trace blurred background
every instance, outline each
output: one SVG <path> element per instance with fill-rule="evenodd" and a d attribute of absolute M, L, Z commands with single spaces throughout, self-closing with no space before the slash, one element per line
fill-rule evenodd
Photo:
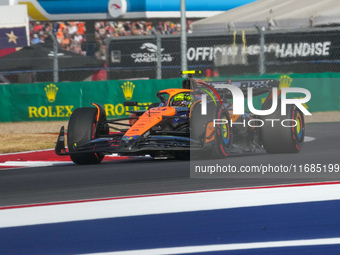
<path fill-rule="evenodd" d="M 181 67 L 181 24 L 180 1 L 148 1 L 126 0 L 86 0 L 81 2 L 74 0 L 30 0 L 23 3 L 16 0 L 3 0 L 0 5 L 0 80 L 2 84 L 69 81 L 91 81 L 140 78 L 149 79 L 177 78 Z M 207 79 L 229 76 L 286 73 L 305 73 L 338 72 L 340 65 L 339 32 L 340 19 L 339 15 L 340 5 L 338 1 L 292 0 L 281 1 L 276 0 L 208 1 L 186 1 L 185 30 L 187 34 L 186 47 L 187 69 L 202 69 L 202 76 Z"/>

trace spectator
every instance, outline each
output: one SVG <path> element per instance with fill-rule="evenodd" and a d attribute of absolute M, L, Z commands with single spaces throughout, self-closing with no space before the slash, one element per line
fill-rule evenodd
<path fill-rule="evenodd" d="M 77 25 L 78 29 L 77 31 L 80 35 L 84 35 L 85 33 L 85 24 L 83 22 L 79 22 Z"/>
<path fill-rule="evenodd" d="M 179 34 L 181 30 L 180 22 L 164 21 L 153 22 L 147 21 L 132 21 L 134 22 L 126 21 L 102 21 L 95 23 L 95 39 L 97 43 L 97 57 L 102 59 L 104 58 L 106 45 L 105 44 L 106 38 L 111 37 L 134 35 L 138 36 L 151 34 L 152 27 L 154 26 L 159 34 Z M 80 49 L 87 47 L 82 47 L 82 45 L 86 40 L 86 27 L 84 22 L 56 22 L 53 24 L 49 22 L 30 22 L 30 33 L 32 40 L 31 39 L 32 44 L 45 41 L 48 36 L 48 31 L 53 31 L 58 41 L 62 48 L 83 54 L 85 53 Z M 187 29 L 188 33 L 192 32 L 191 25 L 192 21 L 187 19 Z"/>
<path fill-rule="evenodd" d="M 83 37 L 80 33 L 79 35 L 79 32 L 76 32 L 74 36 L 74 40 L 79 43 L 83 41 Z"/>
<path fill-rule="evenodd" d="M 71 35 L 75 34 L 78 30 L 78 27 L 77 27 L 75 22 L 70 22 L 68 28 L 68 34 Z"/>
<path fill-rule="evenodd" d="M 53 32 L 56 33 L 58 32 L 60 27 L 60 23 L 58 22 L 57 21 L 54 25 Z"/>
<path fill-rule="evenodd" d="M 64 46 L 65 48 L 65 46 L 69 46 L 71 41 L 70 40 L 70 36 L 69 35 L 64 33 L 64 38 L 63 38 L 61 43 L 63 47 Z"/>
<path fill-rule="evenodd" d="M 56 34 L 56 37 L 59 44 L 61 44 L 62 41 L 64 37 L 64 34 L 62 30 L 58 30 Z"/>
<path fill-rule="evenodd" d="M 36 22 L 33 29 L 35 33 L 37 33 L 43 29 L 42 24 L 41 26 L 40 22 Z"/>
<path fill-rule="evenodd" d="M 32 42 L 34 44 L 40 43 L 40 37 L 39 39 L 38 34 L 34 34 Z"/>

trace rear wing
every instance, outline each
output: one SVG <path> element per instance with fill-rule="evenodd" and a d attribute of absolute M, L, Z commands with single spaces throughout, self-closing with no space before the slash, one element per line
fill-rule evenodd
<path fill-rule="evenodd" d="M 228 89 L 224 88 L 217 88 L 216 85 L 232 85 L 241 89 L 245 97 L 247 97 L 247 89 L 249 88 L 253 88 L 253 96 L 256 96 L 264 94 L 272 91 L 272 88 L 279 88 L 279 81 L 270 79 L 265 79 L 267 80 L 241 80 L 237 81 L 217 82 L 211 82 L 205 83 L 208 85 L 214 88 L 218 94 L 224 98 L 232 98 L 232 94 L 231 93 Z M 201 83 L 197 83 L 198 86 L 203 85 L 205 85 Z"/>
<path fill-rule="evenodd" d="M 279 88 L 280 82 L 276 80 L 271 79 L 253 80 L 238 80 L 232 81 L 228 80 L 224 81 L 206 82 L 204 80 L 193 78 L 191 77 L 195 74 L 201 74 L 201 71 L 197 71 L 193 70 L 194 71 L 183 71 L 180 73 L 188 75 L 188 78 L 182 81 L 182 89 L 199 90 L 203 90 L 207 89 L 212 90 L 216 93 L 223 99 L 231 99 L 232 95 L 231 91 L 226 88 L 217 88 L 217 85 L 232 85 L 242 90 L 244 97 L 248 97 L 248 88 L 252 88 L 253 96 L 258 96 L 270 92 L 266 100 L 270 100 L 273 96 L 272 89 L 274 88 L 278 88 L 277 98 L 281 93 Z"/>

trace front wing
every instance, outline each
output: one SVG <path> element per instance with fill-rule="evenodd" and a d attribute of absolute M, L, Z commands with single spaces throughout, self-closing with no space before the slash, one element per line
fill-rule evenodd
<path fill-rule="evenodd" d="M 192 149 L 203 149 L 204 145 L 198 141 L 191 139 L 188 137 L 165 135 L 151 135 L 147 137 L 139 137 L 138 139 L 129 141 L 122 139 L 124 133 L 120 133 L 97 138 L 89 141 L 79 146 L 74 151 L 69 151 L 65 146 L 65 136 L 64 127 L 62 127 L 59 134 L 55 149 L 55 153 L 60 156 L 65 155 L 91 153 L 103 153 L 110 154 L 115 153 L 135 155 L 147 154 L 148 151 L 188 151 Z"/>

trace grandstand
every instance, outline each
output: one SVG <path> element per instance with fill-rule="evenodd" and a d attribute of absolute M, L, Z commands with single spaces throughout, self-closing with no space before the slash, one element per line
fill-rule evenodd
<path fill-rule="evenodd" d="M 72 0 L 62 5 L 60 0 L 30 0 L 23 2 L 16 0 L 5 0 L 0 3 L 5 7 L 26 7 L 26 24 L 27 36 L 30 46 L 41 43 L 53 45 L 50 35 L 52 31 L 57 41 L 60 49 L 86 56 L 90 58 L 107 61 L 107 39 L 125 36 L 139 36 L 151 34 L 151 28 L 155 27 L 159 34 L 166 35 L 178 35 L 181 28 L 179 20 L 180 16 L 180 6 L 171 1 L 107 0 L 96 1 L 92 0 L 85 0 L 80 7 L 79 2 Z M 187 31 L 191 34 L 191 25 L 193 21 L 211 16 L 255 0 L 243 0 L 236 3 L 232 1 L 221 2 L 213 0 L 208 3 L 202 0 L 197 1 L 187 1 Z M 45 74 L 40 75 L 41 72 L 52 72 L 52 70 L 27 70 L 19 67 L 16 73 L 13 69 L 10 74 L 0 66 L 1 81 L 9 83 L 15 82 L 34 82 L 39 81 L 39 77 L 49 75 Z M 8 47 L 0 47 L 0 57 L 20 50 L 16 44 Z M 102 68 L 93 68 L 93 79 L 99 79 L 106 77 L 104 65 Z M 114 13 L 112 6 L 119 6 L 119 13 Z M 11 19 L 6 20 L 0 26 L 7 26 Z M 81 72 L 81 70 L 72 70 L 72 72 Z M 77 75 L 78 78 L 84 75 Z"/>

